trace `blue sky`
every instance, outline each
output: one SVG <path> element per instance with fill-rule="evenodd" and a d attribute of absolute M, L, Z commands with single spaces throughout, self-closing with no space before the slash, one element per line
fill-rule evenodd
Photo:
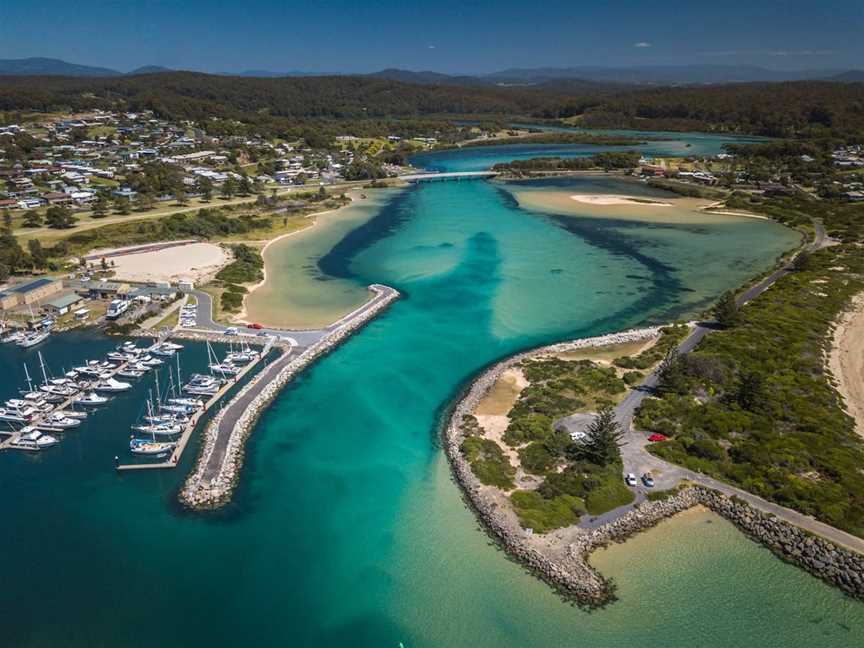
<path fill-rule="evenodd" d="M 713 2 L 668 0 L 664 2 L 616 0 L 525 2 L 475 0 L 395 2 L 391 0 L 345 1 L 229 0 L 0 0 L 0 58 L 43 56 L 126 71 L 147 64 L 206 71 L 235 72 L 248 69 L 366 72 L 388 67 L 474 73 L 517 67 L 593 65 L 620 66 L 659 64 L 752 64 L 778 69 L 864 68 L 864 2 L 858 0 L 812 2 L 763 0 Z"/>

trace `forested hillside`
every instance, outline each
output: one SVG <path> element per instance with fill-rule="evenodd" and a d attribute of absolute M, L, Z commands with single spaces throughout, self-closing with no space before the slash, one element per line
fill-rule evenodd
<path fill-rule="evenodd" d="M 108 108 L 152 109 L 165 118 L 204 120 L 216 116 L 260 125 L 283 120 L 364 119 L 474 115 L 518 116 L 539 119 L 569 119 L 589 127 L 631 127 L 677 130 L 722 130 L 774 136 L 788 136 L 822 130 L 859 131 L 864 129 L 864 84 L 808 81 L 622 90 L 622 86 L 583 82 L 511 87 L 405 83 L 385 78 L 346 76 L 274 78 L 229 77 L 183 72 L 155 75 L 103 78 L 39 77 L 0 77 L 0 113 Z"/>

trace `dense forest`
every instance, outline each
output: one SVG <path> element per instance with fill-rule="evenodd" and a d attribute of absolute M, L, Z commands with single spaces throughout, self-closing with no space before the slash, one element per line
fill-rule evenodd
<path fill-rule="evenodd" d="M 380 119 L 431 118 L 447 115 L 516 116 L 553 120 L 576 118 L 578 123 L 593 127 L 632 127 L 677 130 L 723 130 L 777 136 L 818 133 L 823 131 L 858 132 L 864 129 L 864 84 L 821 82 L 756 83 L 690 87 L 625 88 L 619 85 L 593 84 L 503 87 L 491 86 L 420 85 L 380 78 L 343 76 L 270 78 L 223 77 L 196 73 L 180 72 L 164 74 L 103 78 L 40 77 L 0 77 L 0 111 L 8 120 L 18 112 L 96 109 L 151 109 L 165 119 L 190 119 L 205 123 L 214 117 L 235 120 L 269 131 L 284 129 L 299 122 L 350 121 L 367 127 Z"/>

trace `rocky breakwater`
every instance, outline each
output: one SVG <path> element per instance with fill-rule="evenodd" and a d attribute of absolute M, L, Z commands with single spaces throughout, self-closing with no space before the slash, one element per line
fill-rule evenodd
<path fill-rule="evenodd" d="M 489 534 L 504 550 L 507 554 L 550 585 L 564 597 L 579 604 L 594 607 L 602 605 L 612 599 L 610 585 L 584 559 L 581 553 L 568 550 L 568 546 L 556 546 L 526 532 L 497 489 L 482 484 L 473 473 L 460 448 L 464 437 L 462 423 L 465 417 L 471 416 L 482 399 L 507 369 L 529 358 L 584 348 L 626 343 L 648 339 L 659 334 L 659 326 L 590 338 L 580 339 L 538 348 L 514 355 L 490 367 L 475 379 L 463 397 L 457 402 L 443 431 L 442 440 L 455 478 L 470 505 Z"/>
<path fill-rule="evenodd" d="M 455 478 L 467 501 L 490 536 L 508 555 L 551 586 L 565 598 L 585 607 L 600 607 L 615 600 L 615 585 L 607 580 L 588 563 L 591 552 L 614 542 L 622 542 L 632 536 L 655 526 L 664 519 L 700 504 L 729 520 L 752 539 L 764 545 L 781 558 L 838 587 L 850 595 L 864 599 L 864 556 L 823 539 L 757 508 L 742 500 L 702 486 L 686 486 L 660 500 L 643 502 L 633 507 L 623 507 L 619 516 L 594 529 L 570 528 L 574 532 L 561 535 L 537 536 L 523 529 L 505 497 L 497 488 L 484 485 L 475 476 L 460 450 L 464 435 L 462 421 L 474 412 L 482 399 L 506 369 L 528 358 L 580 348 L 636 341 L 658 334 L 656 329 L 642 329 L 613 335 L 572 341 L 522 353 L 498 363 L 482 373 L 456 404 L 443 433 L 443 443 Z"/>
<path fill-rule="evenodd" d="M 700 503 L 732 522 L 752 539 L 764 545 L 782 559 L 800 567 L 817 577 L 837 587 L 855 598 L 864 599 L 864 556 L 806 531 L 771 514 L 758 510 L 746 502 L 736 497 L 730 497 L 713 490 L 699 487 L 691 489 L 697 491 Z"/>
<path fill-rule="evenodd" d="M 317 359 L 335 348 L 399 298 L 399 292 L 388 286 L 373 284 L 368 289 L 376 295 L 371 301 L 298 356 L 292 358 L 290 351 L 271 363 L 250 380 L 212 420 L 205 430 L 202 447 L 194 469 L 186 481 L 179 494 L 180 501 L 189 508 L 201 510 L 218 508 L 229 501 L 238 481 L 243 461 L 245 444 L 261 413 L 291 379 Z M 233 424 L 225 424 L 234 418 L 236 408 L 242 408 L 242 412 Z"/>

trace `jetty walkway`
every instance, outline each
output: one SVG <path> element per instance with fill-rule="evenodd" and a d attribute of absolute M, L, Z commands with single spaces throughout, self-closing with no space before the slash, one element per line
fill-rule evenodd
<path fill-rule="evenodd" d="M 372 319 L 399 297 L 398 291 L 387 286 L 374 284 L 368 288 L 374 295 L 370 301 L 326 328 L 315 331 L 289 332 L 291 336 L 271 339 L 287 340 L 291 348 L 269 364 L 245 385 L 219 412 L 209 423 L 204 433 L 202 448 L 195 468 L 180 491 L 180 501 L 192 509 L 211 509 L 222 505 L 228 501 L 238 480 L 246 441 L 261 413 L 285 385 L 297 374 L 319 357 L 327 353 Z M 214 323 L 211 335 L 218 326 Z"/>

